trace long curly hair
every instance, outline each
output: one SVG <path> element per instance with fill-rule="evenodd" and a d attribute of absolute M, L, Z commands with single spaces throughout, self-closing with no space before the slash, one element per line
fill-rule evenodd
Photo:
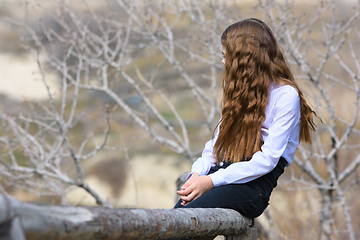
<path fill-rule="evenodd" d="M 301 122 L 300 141 L 311 142 L 311 136 L 310 131 L 315 129 L 313 118 L 314 111 L 309 107 L 304 98 L 302 93 L 295 82 L 294 77 L 286 62 L 284 57 L 271 30 L 262 20 L 251 18 L 236 23 L 228 27 L 223 33 L 221 37 L 221 42 L 224 48 L 225 62 L 225 69 L 223 75 L 222 85 L 223 89 L 222 108 L 222 117 L 219 123 L 219 134 L 216 142 L 214 146 L 214 156 L 218 163 L 223 159 L 233 162 L 238 162 L 250 159 L 254 153 L 260 150 L 262 144 L 261 133 L 261 126 L 265 118 L 265 111 L 269 98 L 268 88 L 271 80 L 280 85 L 289 85 L 293 87 L 297 90 L 300 100 Z"/>

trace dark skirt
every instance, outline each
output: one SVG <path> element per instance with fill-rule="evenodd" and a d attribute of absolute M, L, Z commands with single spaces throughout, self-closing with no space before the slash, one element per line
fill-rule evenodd
<path fill-rule="evenodd" d="M 242 215 L 251 219 L 255 218 L 261 215 L 268 205 L 269 199 L 272 191 L 277 185 L 277 180 L 284 171 L 286 164 L 286 160 L 282 157 L 281 157 L 276 167 L 269 173 L 249 182 L 241 184 L 228 184 L 213 188 L 185 206 L 181 206 L 181 198 L 177 203 L 174 208 L 226 208 L 235 210 L 242 214 Z M 219 164 L 211 168 L 208 174 L 215 172 L 221 168 L 225 168 L 232 163 L 225 163 L 223 164 Z"/>

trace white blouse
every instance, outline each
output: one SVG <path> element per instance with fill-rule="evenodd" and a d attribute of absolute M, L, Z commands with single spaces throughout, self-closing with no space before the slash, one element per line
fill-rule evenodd
<path fill-rule="evenodd" d="M 225 169 L 220 169 L 216 172 L 209 175 L 215 187 L 227 184 L 237 184 L 249 182 L 270 172 L 275 168 L 281 156 L 285 158 L 288 166 L 292 163 L 296 148 L 299 142 L 300 126 L 300 101 L 296 89 L 288 85 L 278 85 L 271 81 L 269 88 L 269 93 L 268 104 L 265 111 L 266 115 L 265 121 L 262 123 L 261 132 L 261 136 L 264 143 L 261 148 L 261 151 L 254 153 L 251 160 L 234 163 L 229 166 Z M 213 155 L 213 147 L 219 134 L 215 134 L 214 138 L 206 143 L 201 156 L 192 164 L 192 173 L 196 171 L 200 175 L 206 175 L 212 166 L 216 166 L 216 160 Z"/>

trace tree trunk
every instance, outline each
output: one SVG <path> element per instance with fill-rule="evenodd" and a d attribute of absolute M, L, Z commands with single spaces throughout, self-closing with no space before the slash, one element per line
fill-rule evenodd
<path fill-rule="evenodd" d="M 321 191 L 320 189 L 322 200 L 322 207 L 320 219 L 320 228 L 319 239 L 322 240 L 330 240 L 333 232 L 333 210 L 332 206 L 333 202 L 333 190 L 323 189 Z"/>

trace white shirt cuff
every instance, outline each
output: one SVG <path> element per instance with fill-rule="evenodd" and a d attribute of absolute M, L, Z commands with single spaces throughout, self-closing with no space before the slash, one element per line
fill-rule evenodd
<path fill-rule="evenodd" d="M 213 183 L 214 187 L 219 187 L 217 186 L 225 185 L 226 183 L 225 179 L 224 178 L 221 173 L 221 170 L 223 169 L 219 169 L 218 171 L 212 174 L 209 174 L 210 177 Z"/>

